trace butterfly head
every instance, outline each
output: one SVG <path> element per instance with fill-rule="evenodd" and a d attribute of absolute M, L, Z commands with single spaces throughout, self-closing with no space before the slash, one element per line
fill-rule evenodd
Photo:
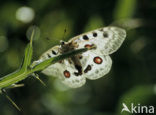
<path fill-rule="evenodd" d="M 74 50 L 74 47 L 72 43 L 70 42 L 66 42 L 61 40 L 60 43 L 61 49 L 62 51 L 60 52 L 64 53 L 69 51 Z"/>
<path fill-rule="evenodd" d="M 63 46 L 68 43 L 64 42 L 66 41 L 60 40 L 60 45 Z"/>

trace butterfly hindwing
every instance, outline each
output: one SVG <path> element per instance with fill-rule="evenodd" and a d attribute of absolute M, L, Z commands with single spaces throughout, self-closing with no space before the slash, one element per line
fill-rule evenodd
<path fill-rule="evenodd" d="M 75 68 L 74 64 L 70 64 L 69 60 L 67 59 L 63 60 L 65 62 L 61 62 L 64 64 L 61 64 L 62 68 L 60 70 L 61 74 L 60 77 L 59 77 L 64 84 L 72 88 L 75 88 L 80 87 L 85 84 L 86 80 L 86 79 L 83 74 L 78 76 L 76 76 L 75 72 L 76 74 L 77 70 Z"/>
<path fill-rule="evenodd" d="M 88 51 L 83 54 L 81 55 L 83 56 L 82 59 L 82 66 L 84 67 L 83 70 L 84 70 L 83 73 L 85 77 L 92 80 L 97 79 L 104 76 L 105 75 L 110 71 L 112 63 L 112 61 L 110 57 L 111 56 L 97 55 L 96 52 L 92 51 Z"/>

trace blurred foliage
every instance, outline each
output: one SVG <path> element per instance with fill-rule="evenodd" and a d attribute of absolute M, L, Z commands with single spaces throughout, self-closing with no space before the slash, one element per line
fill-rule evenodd
<path fill-rule="evenodd" d="M 20 66 L 24 53 L 24 49 L 29 40 L 30 33 L 33 24 L 38 27 L 38 33 L 34 43 L 34 61 L 45 51 L 49 48 L 59 43 L 61 39 L 67 40 L 74 36 L 99 27 L 111 25 L 117 25 L 127 29 L 127 38 L 118 52 L 111 55 L 113 62 L 112 71 L 107 75 L 100 79 L 91 81 L 87 79 L 87 83 L 83 87 L 76 89 L 69 89 L 62 84 L 55 78 L 46 76 L 40 73 L 40 77 L 47 85 L 47 87 L 43 87 L 38 81 L 31 77 L 30 77 L 20 83 L 25 83 L 25 87 L 8 90 L 9 94 L 22 109 L 22 112 L 18 112 L 3 95 L 0 95 L 0 115 L 76 115 L 120 115 L 123 101 L 128 105 L 131 103 L 139 103 L 145 105 L 152 105 L 156 107 L 156 69 L 155 67 L 156 63 L 155 58 L 156 60 L 156 36 L 155 32 L 156 28 L 156 0 L 149 0 L 126 0 L 79 0 L 75 1 L 71 0 L 22 0 L 23 1 L 15 0 L 7 0 L 1 1 L 0 8 L 1 6 L 0 15 L 0 77 L 1 77 L 15 70 Z M 63 33 L 66 28 L 66 34 Z M 23 13 L 16 13 L 20 11 Z"/>

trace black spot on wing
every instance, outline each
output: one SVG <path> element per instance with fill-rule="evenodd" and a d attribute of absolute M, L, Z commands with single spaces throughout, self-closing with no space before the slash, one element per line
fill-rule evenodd
<path fill-rule="evenodd" d="M 97 37 L 98 34 L 95 32 L 93 32 L 93 37 Z"/>
<path fill-rule="evenodd" d="M 57 53 L 53 50 L 52 49 L 52 54 L 55 55 L 57 55 Z"/>
<path fill-rule="evenodd" d="M 80 57 L 79 55 L 79 59 L 82 59 L 83 58 L 82 54 Z"/>
<path fill-rule="evenodd" d="M 85 40 L 89 40 L 88 36 L 87 35 L 83 35 L 83 39 Z"/>
<path fill-rule="evenodd" d="M 49 53 L 47 54 L 48 58 L 51 58 L 51 55 Z"/>
<path fill-rule="evenodd" d="M 84 71 L 84 73 L 86 73 L 92 69 L 91 66 L 92 65 L 88 65 Z"/>
<path fill-rule="evenodd" d="M 104 38 L 108 38 L 108 32 L 104 31 L 103 36 Z"/>

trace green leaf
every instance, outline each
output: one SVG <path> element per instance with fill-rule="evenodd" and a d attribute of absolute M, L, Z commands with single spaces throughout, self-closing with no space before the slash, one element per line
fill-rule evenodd
<path fill-rule="evenodd" d="M 23 63 L 21 69 L 21 71 L 26 71 L 28 67 L 31 63 L 33 50 L 32 42 L 34 37 L 34 31 L 36 30 L 33 29 L 31 36 L 30 42 L 27 46 L 25 50 L 25 54 Z"/>
<path fill-rule="evenodd" d="M 29 65 L 31 64 L 32 56 L 33 51 L 32 42 L 34 35 L 34 29 L 31 36 L 31 39 L 29 44 L 28 44 L 25 50 L 25 54 L 23 63 L 21 68 L 20 68 L 16 71 L 1 78 L 0 81 L 0 89 L 8 87 L 11 85 L 16 83 L 26 78 L 28 74 L 27 71 L 29 70 L 27 70 Z"/>
<path fill-rule="evenodd" d="M 5 88 L 20 81 L 26 78 L 27 76 L 26 72 L 20 71 L 18 68 L 18 70 L 5 76 L 0 79 L 0 89 Z"/>

